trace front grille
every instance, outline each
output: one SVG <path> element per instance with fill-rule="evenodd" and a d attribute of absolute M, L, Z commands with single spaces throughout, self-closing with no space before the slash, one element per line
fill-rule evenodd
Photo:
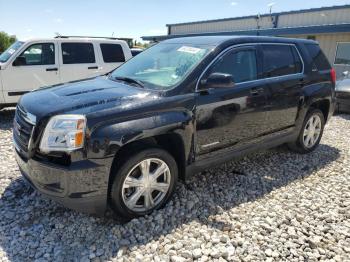
<path fill-rule="evenodd" d="M 28 153 L 32 134 L 35 124 L 35 117 L 32 115 L 23 110 L 20 106 L 17 106 L 17 107 L 14 120 L 13 131 L 13 137 L 15 146 L 17 150 L 23 157 L 28 158 Z"/>

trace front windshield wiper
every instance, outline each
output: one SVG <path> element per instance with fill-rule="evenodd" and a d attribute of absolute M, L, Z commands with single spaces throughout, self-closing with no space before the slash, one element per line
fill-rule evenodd
<path fill-rule="evenodd" d="M 115 77 L 112 79 L 119 80 L 127 82 L 136 84 L 141 87 L 144 88 L 144 85 L 142 81 L 138 80 L 128 77 Z"/>

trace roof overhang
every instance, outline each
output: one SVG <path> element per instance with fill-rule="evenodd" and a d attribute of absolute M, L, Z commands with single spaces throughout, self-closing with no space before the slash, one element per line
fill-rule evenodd
<path fill-rule="evenodd" d="M 294 35 L 320 34 L 329 33 L 337 33 L 350 32 L 350 23 L 345 23 L 343 24 L 316 25 L 314 26 L 292 27 L 280 28 L 275 28 L 247 30 L 229 31 L 214 32 L 186 34 L 170 35 L 150 36 L 146 36 L 140 37 L 145 41 L 160 41 L 173 38 L 186 37 L 196 36 L 200 36 L 231 35 L 252 35 L 271 36 Z"/>

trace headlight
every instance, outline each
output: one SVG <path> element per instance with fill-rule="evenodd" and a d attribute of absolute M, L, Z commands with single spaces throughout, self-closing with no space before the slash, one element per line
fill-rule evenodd
<path fill-rule="evenodd" d="M 46 127 L 40 144 L 40 151 L 45 152 L 56 151 L 60 151 L 69 152 L 83 147 L 84 143 L 86 120 L 85 116 L 79 115 L 58 115 L 51 118 Z"/>

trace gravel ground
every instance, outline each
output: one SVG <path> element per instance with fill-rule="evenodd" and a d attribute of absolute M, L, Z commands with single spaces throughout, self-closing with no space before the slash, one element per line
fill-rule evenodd
<path fill-rule="evenodd" d="M 318 260 L 339 261 L 350 261 L 350 150 L 349 146 L 350 116 L 340 115 L 332 118 L 326 129 L 320 147 L 308 156 L 291 153 L 283 147 L 255 154 L 197 175 L 186 185 L 180 182 L 173 200 L 163 209 L 143 218 L 135 219 L 125 224 L 121 224 L 109 217 L 97 218 L 65 209 L 28 188 L 22 180 L 14 159 L 11 141 L 11 126 L 14 110 L 2 110 L 0 116 L 0 261 L 71 261 L 190 261 L 194 260 L 207 261 L 262 261 L 314 261 Z"/>

